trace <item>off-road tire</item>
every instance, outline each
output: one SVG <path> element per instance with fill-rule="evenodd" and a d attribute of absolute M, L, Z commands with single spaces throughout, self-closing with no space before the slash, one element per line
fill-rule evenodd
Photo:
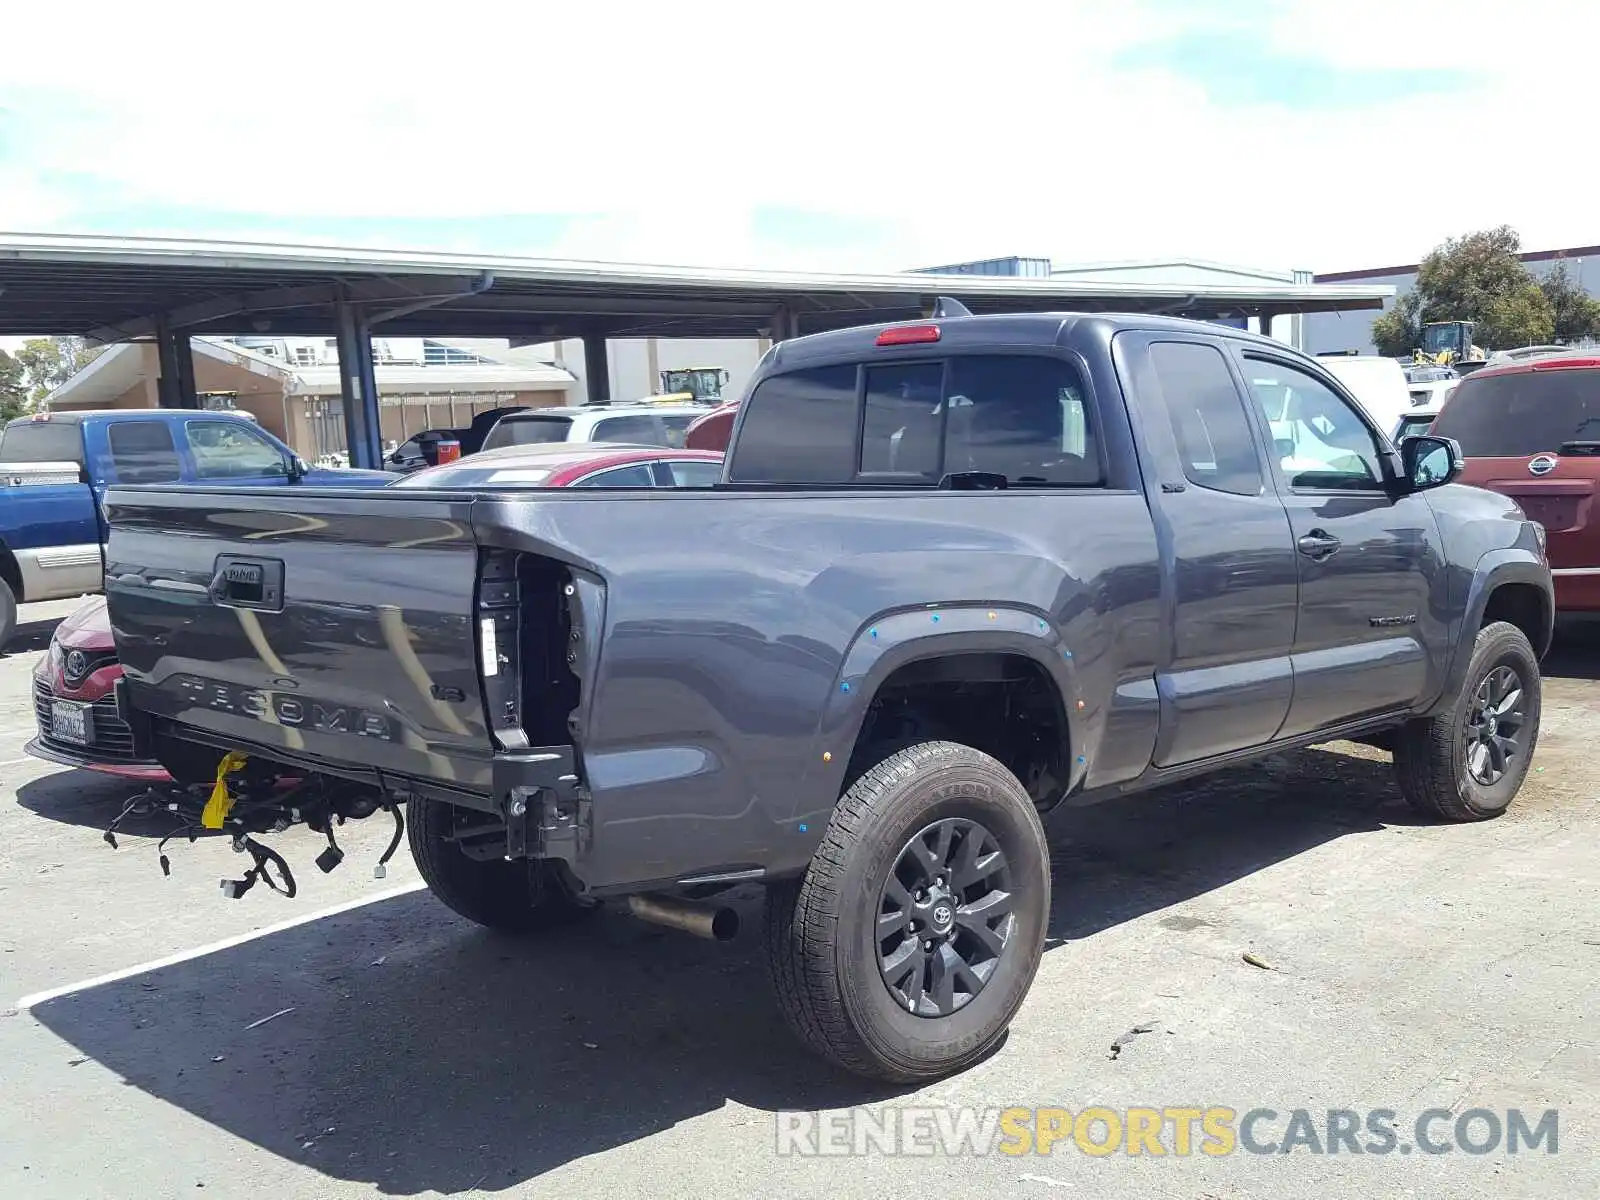
<path fill-rule="evenodd" d="M 18 619 L 18 608 L 16 598 L 11 588 L 4 580 L 0 578 L 0 654 L 4 654 L 16 630 Z"/>
<path fill-rule="evenodd" d="M 1508 622 L 1493 622 L 1478 631 L 1461 691 L 1449 707 L 1432 718 L 1418 718 L 1401 727 L 1394 740 L 1394 764 L 1401 791 L 1410 805 L 1420 813 L 1458 823 L 1491 819 L 1505 812 L 1526 777 L 1537 742 L 1541 703 L 1541 682 L 1537 656 L 1523 631 Z M 1475 779 L 1467 768 L 1467 718 L 1478 690 L 1488 676 L 1503 665 L 1517 673 L 1523 689 L 1524 718 L 1520 753 L 1511 759 L 1503 777 L 1490 787 Z"/>
<path fill-rule="evenodd" d="M 407 831 L 409 844 L 421 876 L 433 895 L 456 913 L 490 929 L 515 934 L 535 933 L 568 924 L 592 913 L 596 906 L 575 895 L 551 865 L 537 860 L 473 859 L 448 839 L 455 829 L 452 805 L 416 797 L 407 803 Z"/>
<path fill-rule="evenodd" d="M 792 1028 L 807 1045 L 846 1070 L 866 1077 L 904 1083 L 941 1077 L 976 1064 L 999 1043 L 1030 987 L 1042 955 L 1050 904 L 1049 852 L 1036 807 L 1018 780 L 997 760 L 968 746 L 933 740 L 893 752 L 855 780 L 838 803 L 804 877 L 769 888 L 765 922 L 767 962 L 779 1003 Z M 875 936 L 881 889 L 914 834 L 950 817 L 979 822 L 1005 852 L 1016 921 L 997 965 L 984 987 L 950 1015 L 922 1017 L 899 1007 L 880 972 L 879 941 Z"/>

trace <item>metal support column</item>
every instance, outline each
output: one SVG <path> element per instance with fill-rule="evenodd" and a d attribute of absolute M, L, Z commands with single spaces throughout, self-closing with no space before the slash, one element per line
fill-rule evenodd
<path fill-rule="evenodd" d="M 346 441 L 352 467 L 378 469 L 382 466 L 379 395 L 376 385 L 369 325 L 353 304 L 342 295 L 336 303 L 337 341 Z"/>
<path fill-rule="evenodd" d="M 1272 337 L 1272 325 L 1275 318 L 1279 314 L 1274 310 L 1262 307 L 1258 312 L 1259 330 L 1263 337 Z"/>
<path fill-rule="evenodd" d="M 186 334 L 174 334 L 178 387 L 179 407 L 187 409 L 198 409 L 200 405 L 196 387 L 192 338 Z"/>
<path fill-rule="evenodd" d="M 189 335 L 175 333 L 164 320 L 158 320 L 156 330 L 159 369 L 158 392 L 160 406 L 164 408 L 185 409 L 198 408 L 195 385 L 191 341 Z"/>
<path fill-rule="evenodd" d="M 779 342 L 800 336 L 798 316 L 788 306 L 781 306 L 774 312 L 771 337 L 774 342 Z"/>
<path fill-rule="evenodd" d="M 607 338 L 602 334 L 585 334 L 582 340 L 584 350 L 587 402 L 592 404 L 609 402 L 611 395 Z"/>

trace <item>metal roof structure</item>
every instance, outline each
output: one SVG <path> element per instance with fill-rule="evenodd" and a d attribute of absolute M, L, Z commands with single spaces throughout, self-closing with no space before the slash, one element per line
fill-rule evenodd
<path fill-rule="evenodd" d="M 1370 283 L 1318 284 L 1263 281 L 1188 284 L 918 273 L 855 275 L 634 265 L 511 257 L 192 240 L 0 233 L 0 334 L 75 334 L 97 342 L 143 340 L 164 329 L 183 334 L 226 333 L 327 334 L 340 303 L 360 308 L 365 322 L 393 335 L 420 334 L 508 338 L 522 344 L 566 337 L 781 337 L 867 323 L 916 318 L 938 294 L 957 297 L 974 313 L 1045 311 L 1160 311 L 1200 318 L 1381 308 L 1394 288 Z"/>

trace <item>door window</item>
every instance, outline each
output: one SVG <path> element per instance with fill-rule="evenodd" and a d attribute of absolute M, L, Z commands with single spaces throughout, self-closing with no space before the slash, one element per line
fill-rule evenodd
<path fill-rule="evenodd" d="M 150 484 L 177 481 L 181 474 L 179 460 L 170 425 L 166 421 L 154 420 L 112 421 L 108 426 L 108 441 L 116 477 L 119 482 L 130 484 Z"/>
<path fill-rule="evenodd" d="M 289 475 L 283 451 L 242 420 L 194 420 L 186 423 L 186 432 L 196 465 L 197 476 L 202 479 L 241 478 Z"/>
<path fill-rule="evenodd" d="M 1249 419 L 1222 351 L 1212 345 L 1199 343 L 1157 342 L 1150 345 L 1150 360 L 1173 428 L 1186 478 L 1195 485 L 1212 490 L 1251 496 L 1259 495 L 1262 488 L 1260 458 L 1249 427 Z"/>
<path fill-rule="evenodd" d="M 571 486 L 578 487 L 655 487 L 654 474 L 649 464 L 634 464 L 597 472 L 574 482 Z"/>
<path fill-rule="evenodd" d="M 668 463 L 673 486 L 678 487 L 705 488 L 714 486 L 719 482 L 722 472 L 722 463 L 712 461 L 695 461 L 685 460 Z"/>
<path fill-rule="evenodd" d="M 1382 456 L 1377 439 L 1354 405 L 1311 374 L 1275 360 L 1247 357 L 1244 364 L 1252 393 L 1268 423 L 1283 477 L 1290 488 L 1308 489 L 1375 490 L 1383 486 Z"/>

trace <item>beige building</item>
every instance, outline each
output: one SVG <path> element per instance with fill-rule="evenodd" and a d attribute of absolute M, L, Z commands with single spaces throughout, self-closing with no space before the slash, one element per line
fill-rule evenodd
<path fill-rule="evenodd" d="M 535 361 L 503 362 L 478 350 L 421 338 L 374 339 L 375 376 L 381 398 L 381 440 L 398 443 L 426 429 L 466 426 L 476 414 L 502 406 L 550 407 L 581 401 L 576 375 L 559 365 Z M 249 337 L 230 338 L 192 338 L 196 391 L 203 407 L 236 408 L 247 412 L 309 460 L 346 450 L 339 370 L 333 339 Z M 52 393 L 46 404 L 54 410 L 158 407 L 160 369 L 154 344 L 115 344 Z"/>

